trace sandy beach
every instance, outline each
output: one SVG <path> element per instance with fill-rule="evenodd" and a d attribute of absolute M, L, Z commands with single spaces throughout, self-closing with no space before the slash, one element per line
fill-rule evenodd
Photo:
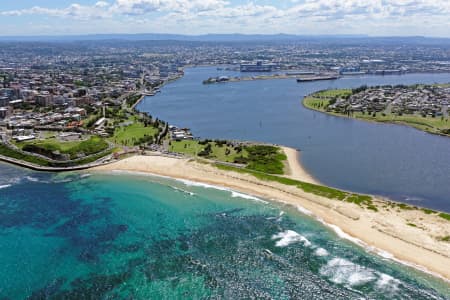
<path fill-rule="evenodd" d="M 300 153 L 296 149 L 280 146 L 283 150 L 287 157 L 286 168 L 286 173 L 285 178 L 286 177 L 305 182 L 317 184 L 321 183 L 311 176 L 302 166 L 299 160 Z"/>
<path fill-rule="evenodd" d="M 260 180 L 251 175 L 229 171 L 223 171 L 209 164 L 199 163 L 192 159 L 182 158 L 181 159 L 161 156 L 134 156 L 126 159 L 91 169 L 102 172 L 119 171 L 142 172 L 205 183 L 228 188 L 244 193 L 271 200 L 290 204 L 307 210 L 314 216 L 334 229 L 341 236 L 349 238 L 363 246 L 367 246 L 375 252 L 388 258 L 402 261 L 450 281 L 450 243 L 439 239 L 450 235 L 450 223 L 437 215 L 427 214 L 421 210 L 407 210 L 390 206 L 384 199 L 374 199 L 374 204 L 378 207 L 378 212 L 366 209 L 354 204 L 325 198 L 305 192 L 293 186 L 289 186 L 274 182 Z M 299 163 L 297 150 L 283 147 L 287 157 L 288 177 L 306 182 L 315 183 L 318 182 L 305 171 Z"/>

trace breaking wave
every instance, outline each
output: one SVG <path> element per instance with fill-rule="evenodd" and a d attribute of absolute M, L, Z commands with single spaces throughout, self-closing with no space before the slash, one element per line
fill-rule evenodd
<path fill-rule="evenodd" d="M 241 198 L 245 199 L 252 200 L 265 203 L 269 203 L 268 202 L 256 197 L 250 195 L 244 194 L 234 191 L 230 190 L 231 192 L 231 197 L 236 198 Z"/>
<path fill-rule="evenodd" d="M 278 234 L 272 236 L 272 240 L 278 240 L 275 245 L 278 247 L 285 247 L 291 244 L 295 243 L 300 242 L 304 243 L 305 246 L 311 246 L 311 242 L 308 239 L 294 231 L 290 230 L 286 230 L 286 231 L 278 233 Z"/>
<path fill-rule="evenodd" d="M 173 186 L 170 187 L 177 191 L 187 194 L 191 196 L 193 196 L 196 194 L 194 193 L 189 191 Z"/>
<path fill-rule="evenodd" d="M 371 269 L 360 266 L 345 259 L 341 258 L 333 258 L 324 266 L 320 270 L 320 274 L 329 278 L 333 282 L 338 284 L 342 284 L 350 287 L 362 285 L 368 283 L 377 279 L 375 272 Z"/>
<path fill-rule="evenodd" d="M 321 257 L 326 256 L 330 255 L 329 254 L 327 250 L 323 248 L 317 248 L 314 253 L 315 255 Z"/>

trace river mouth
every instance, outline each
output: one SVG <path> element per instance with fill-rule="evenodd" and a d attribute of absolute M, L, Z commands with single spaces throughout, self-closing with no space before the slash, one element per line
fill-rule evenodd
<path fill-rule="evenodd" d="M 301 160 L 306 169 L 322 183 L 338 188 L 358 192 L 378 195 L 414 205 L 450 212 L 450 203 L 448 197 L 450 193 L 450 173 L 447 168 L 450 163 L 450 139 L 425 133 L 405 126 L 385 124 L 378 124 L 331 116 L 308 110 L 301 105 L 302 97 L 316 91 L 331 88 L 351 88 L 363 85 L 431 83 L 444 83 L 450 81 L 450 74 L 414 74 L 382 76 L 345 77 L 340 80 L 299 83 L 290 79 L 253 81 L 208 85 L 201 84 L 205 78 L 222 75 L 235 76 L 240 74 L 232 71 L 219 71 L 214 67 L 186 68 L 184 77 L 177 81 L 167 85 L 155 96 L 146 98 L 137 108 L 179 126 L 190 127 L 195 135 L 206 138 L 220 138 L 256 141 L 281 144 L 302 150 Z"/>

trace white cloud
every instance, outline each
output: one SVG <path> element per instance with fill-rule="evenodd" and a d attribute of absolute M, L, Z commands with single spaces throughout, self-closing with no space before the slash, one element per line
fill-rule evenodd
<path fill-rule="evenodd" d="M 442 32 L 448 31 L 446 35 L 450 35 L 449 25 L 450 15 L 450 0 L 444 0 L 291 0 L 280 6 L 278 1 L 273 0 L 270 4 L 258 4 L 261 2 L 244 0 L 239 4 L 224 0 L 111 0 L 107 1 L 99 1 L 91 5 L 82 5 L 75 3 L 61 9 L 41 7 L 37 6 L 20 10 L 0 11 L 0 16 L 20 17 L 26 15 L 42 15 L 52 17 L 70 18 L 74 20 L 93 20 L 115 19 L 115 24 L 122 22 L 125 28 L 131 16 L 141 26 L 143 31 L 163 31 L 168 28 L 173 31 L 199 33 L 200 31 L 219 32 L 226 30 L 236 32 L 248 32 L 271 33 L 276 32 L 299 33 L 330 33 L 341 30 L 347 33 L 376 33 L 378 29 L 392 27 L 405 29 L 410 26 L 408 34 L 423 34 L 440 26 Z M 435 30 L 429 34 L 436 34 Z"/>
<path fill-rule="evenodd" d="M 105 1 L 98 1 L 95 5 L 95 7 L 101 8 L 105 8 L 105 7 L 109 6 L 109 3 Z"/>
<path fill-rule="evenodd" d="M 105 9 L 109 4 L 107 2 L 101 1 L 92 6 L 83 6 L 76 3 L 72 4 L 67 7 L 63 9 L 59 9 L 45 8 L 37 6 L 28 9 L 5 11 L 0 12 L 0 15 L 9 16 L 37 15 L 46 15 L 52 17 L 69 17 L 77 19 L 81 19 L 102 18 L 111 16 Z"/>

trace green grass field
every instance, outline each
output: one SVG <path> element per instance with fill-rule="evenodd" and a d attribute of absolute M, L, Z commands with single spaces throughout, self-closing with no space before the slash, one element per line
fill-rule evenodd
<path fill-rule="evenodd" d="M 128 146 L 133 146 L 140 143 L 138 142 L 142 139 L 152 137 L 159 132 L 158 129 L 150 125 L 145 127 L 144 123 L 134 120 L 133 121 L 134 123 L 128 126 L 120 127 L 116 128 L 113 136 L 109 140 L 114 143 L 121 145 Z"/>
<path fill-rule="evenodd" d="M 337 98 L 350 96 L 352 93 L 352 89 L 342 89 L 338 90 L 330 90 L 320 91 L 308 96 L 303 99 L 303 105 L 306 107 L 314 110 L 325 111 L 326 107 L 329 105 L 331 100 Z"/>
<path fill-rule="evenodd" d="M 88 140 L 78 141 L 63 142 L 59 141 L 55 138 L 51 138 L 43 141 L 36 141 L 20 143 L 15 144 L 22 149 L 22 150 L 40 154 L 46 156 L 54 151 L 58 151 L 63 154 L 68 154 L 70 157 L 70 159 L 75 159 L 82 154 L 86 156 L 98 153 L 107 149 L 109 144 L 102 138 L 95 136 L 91 136 Z"/>
<path fill-rule="evenodd" d="M 249 153 L 247 160 L 248 163 L 246 168 L 252 170 L 272 174 L 284 174 L 284 162 L 287 158 L 283 151 L 278 147 L 266 145 L 254 145 L 245 147 L 245 150 Z"/>
<path fill-rule="evenodd" d="M 213 141 L 204 144 L 198 141 L 185 140 L 187 141 L 171 141 L 169 150 L 173 152 L 186 154 L 194 156 L 202 156 L 210 159 L 214 159 L 222 162 L 239 163 L 246 165 L 246 169 L 272 174 L 284 174 L 284 161 L 286 160 L 286 156 L 279 147 L 267 145 L 257 145 L 245 146 L 234 148 L 233 146 L 222 143 L 217 143 Z M 210 149 L 207 155 L 202 154 L 208 146 L 209 145 Z"/>
<path fill-rule="evenodd" d="M 74 141 L 62 142 L 57 139 L 58 138 L 51 137 L 49 138 L 44 139 L 46 140 L 37 140 L 25 142 L 15 142 L 15 145 L 21 149 L 28 145 L 41 145 L 47 149 L 58 150 L 65 151 L 72 148 L 76 146 L 81 142 L 79 141 Z"/>
<path fill-rule="evenodd" d="M 329 105 L 330 101 L 329 99 L 323 99 L 311 97 L 305 97 L 303 100 L 303 105 L 308 108 L 315 110 L 324 111 L 325 113 L 325 108 Z"/>
<path fill-rule="evenodd" d="M 239 153 L 231 146 L 224 145 L 220 146 L 213 142 L 207 143 L 211 145 L 211 154 L 207 157 L 213 159 L 225 162 L 234 162 L 236 158 L 240 156 L 247 157 L 248 153 L 244 150 Z M 185 140 L 181 141 L 170 141 L 169 151 L 177 153 L 181 153 L 194 156 L 198 156 L 199 153 L 206 148 L 207 145 L 200 144 L 199 141 L 193 140 Z"/>
<path fill-rule="evenodd" d="M 352 90 L 350 89 L 337 89 L 333 90 L 328 90 L 320 91 L 316 93 L 314 93 L 314 97 L 319 98 L 329 98 L 344 97 L 352 95 Z"/>
<path fill-rule="evenodd" d="M 439 117 L 432 118 L 431 116 L 424 117 L 417 115 L 405 115 L 400 116 L 392 114 L 388 114 L 384 117 L 380 112 L 374 117 L 371 115 L 359 113 L 353 113 L 353 117 L 364 120 L 380 122 L 392 123 L 396 123 L 411 126 L 424 131 L 434 132 L 438 132 L 444 129 L 450 128 L 450 121 L 447 119 L 443 119 Z"/>

